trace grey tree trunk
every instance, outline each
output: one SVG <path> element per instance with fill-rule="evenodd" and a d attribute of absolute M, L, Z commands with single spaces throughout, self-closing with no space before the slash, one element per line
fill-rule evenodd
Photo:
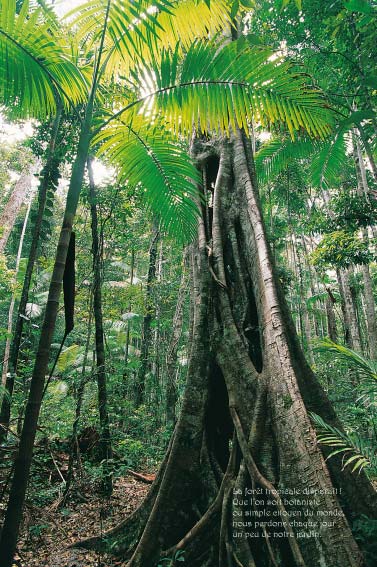
<path fill-rule="evenodd" d="M 357 314 L 355 308 L 355 303 L 352 294 L 350 283 L 350 277 L 353 273 L 352 267 L 342 270 L 337 269 L 337 276 L 341 298 L 341 304 L 344 321 L 345 335 L 345 341 L 348 347 L 362 353 L 361 341 L 357 319 Z"/>
<path fill-rule="evenodd" d="M 31 188 L 33 173 L 35 169 L 35 165 L 33 166 L 29 166 L 23 171 L 15 184 L 9 199 L 5 206 L 0 218 L 0 254 L 4 253 L 5 248 L 14 225 L 21 208 L 24 203 Z"/>
<path fill-rule="evenodd" d="M 12 293 L 11 301 L 8 313 L 8 323 L 7 330 L 8 336 L 6 342 L 2 370 L 2 386 L 6 385 L 8 370 L 11 345 L 11 338 L 13 327 L 13 318 L 15 303 L 15 292 Z M 19 270 L 25 235 L 33 199 L 33 195 L 30 195 L 29 202 L 25 216 L 18 249 L 15 268 L 14 283 L 17 283 L 17 275 Z M 0 425 L 4 425 L 3 424 L 0 419 Z"/>
<path fill-rule="evenodd" d="M 367 323 L 368 335 L 369 355 L 372 360 L 377 360 L 377 323 L 375 303 L 372 282 L 369 266 L 364 264 L 361 268 L 363 276 L 364 289 L 365 307 Z"/>
<path fill-rule="evenodd" d="M 366 318 L 366 323 L 368 331 L 368 337 L 369 355 L 373 360 L 377 360 L 377 316 L 370 270 L 368 265 L 362 265 L 361 269 L 363 277 Z M 356 173 L 358 181 L 357 188 L 358 194 L 365 197 L 366 202 L 369 203 L 369 190 L 367 181 L 366 170 L 362 154 L 357 131 L 354 131 L 353 141 L 354 143 L 354 156 Z M 362 235 L 365 242 L 369 242 L 368 232 L 366 228 L 362 230 Z"/>
<path fill-rule="evenodd" d="M 334 411 L 304 357 L 277 279 L 261 213 L 250 143 L 238 130 L 229 142 L 194 142 L 193 153 L 209 152 L 205 191 L 212 191 L 210 181 L 214 181 L 212 214 L 204 215 L 200 222 L 197 247 L 193 254 L 192 271 L 193 309 L 192 340 L 186 389 L 181 412 L 168 452 L 151 491 L 141 506 L 129 519 L 107 534 L 105 539 L 95 538 L 79 543 L 81 547 L 112 550 L 121 554 L 129 567 L 143 567 L 155 565 L 161 557 L 173 557 L 178 550 L 184 551 L 185 562 L 192 567 L 221 567 L 232 565 L 267 567 L 274 565 L 294 567 L 361 567 L 365 562 L 352 534 L 349 522 L 363 514 L 377 518 L 377 495 L 365 475 L 353 475 L 335 458 L 326 463 L 307 412 L 313 411 L 333 425 L 338 424 Z M 300 537 L 297 525 L 291 520 L 283 520 L 286 537 L 273 537 L 277 530 L 267 521 L 254 525 L 255 513 L 267 509 L 273 517 L 287 518 L 287 506 L 291 512 L 331 515 L 331 525 L 318 524 L 316 537 Z M 288 489 L 294 491 L 312 490 L 316 496 L 305 503 L 300 500 L 289 504 L 277 493 Z M 209 170 L 215 152 L 218 166 L 211 180 Z M 249 497 L 244 503 L 245 490 L 255 490 L 260 496 Z M 234 497 L 241 493 L 242 504 Z M 273 502 L 267 503 L 268 490 Z M 236 534 L 232 527 L 236 518 Z"/>
<path fill-rule="evenodd" d="M 334 299 L 332 294 L 329 293 L 325 301 L 327 320 L 327 332 L 329 337 L 333 342 L 337 342 L 338 338 L 336 319 L 334 308 L 335 299 Z"/>

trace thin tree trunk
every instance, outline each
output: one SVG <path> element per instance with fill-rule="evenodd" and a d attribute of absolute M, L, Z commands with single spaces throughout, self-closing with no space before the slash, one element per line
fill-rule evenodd
<path fill-rule="evenodd" d="M 10 347 L 9 370 L 5 385 L 8 395 L 3 397 L 0 413 L 0 445 L 6 437 L 9 426 L 11 403 L 15 381 L 17 374 L 19 355 L 25 317 L 25 311 L 29 296 L 29 292 L 36 259 L 46 201 L 49 187 L 56 185 L 59 177 L 59 161 L 55 157 L 55 148 L 62 112 L 59 105 L 57 112 L 53 122 L 46 163 L 42 173 L 42 179 L 38 196 L 38 209 L 33 228 L 32 238 L 29 253 L 17 315 L 14 333 Z"/>
<path fill-rule="evenodd" d="M 368 158 L 368 160 L 372 169 L 373 175 L 376 182 L 377 182 L 377 167 L 373 154 L 371 147 L 367 139 L 364 129 L 360 126 L 358 126 L 358 129 L 360 133 L 360 136 Z"/>
<path fill-rule="evenodd" d="M 305 345 L 308 358 L 311 364 L 314 364 L 314 358 L 311 343 L 311 328 L 308 311 L 307 305 L 306 301 L 307 301 L 303 275 L 303 268 L 300 256 L 300 252 L 297 248 L 297 239 L 292 230 L 292 235 L 293 245 L 295 252 L 295 256 L 297 263 L 299 282 L 300 304 L 299 308 L 301 308 L 303 329 L 305 338 Z"/>
<path fill-rule="evenodd" d="M 16 547 L 32 459 L 33 449 L 49 360 L 50 350 L 56 322 L 66 260 L 72 232 L 73 221 L 75 216 L 82 184 L 89 147 L 90 139 L 90 131 L 93 109 L 93 99 L 96 88 L 92 88 L 91 97 L 87 106 L 78 144 L 77 156 L 73 165 L 62 227 L 59 238 L 42 329 L 31 380 L 29 393 L 18 450 L 15 461 L 14 473 L 3 527 L 0 539 L 0 555 L 3 561 L 3 567 L 12 567 L 13 558 Z"/>
<path fill-rule="evenodd" d="M 136 377 L 135 392 L 135 404 L 137 408 L 144 402 L 145 392 L 145 380 L 148 368 L 149 360 L 149 352 L 152 338 L 151 327 L 153 316 L 152 291 L 153 282 L 155 281 L 156 275 L 157 245 L 159 237 L 159 230 L 155 222 L 154 224 L 152 236 L 149 252 L 149 263 L 146 290 L 146 313 L 143 319 L 143 326 L 141 350 L 140 361 L 140 367 Z"/>
<path fill-rule="evenodd" d="M 95 326 L 96 359 L 97 373 L 98 399 L 100 430 L 100 443 L 101 459 L 104 471 L 102 482 L 102 491 L 107 497 L 111 496 L 112 490 L 112 477 L 108 465 L 108 460 L 112 458 L 112 448 L 108 413 L 106 364 L 104 338 L 102 304 L 102 293 L 101 289 L 102 281 L 101 272 L 103 243 L 100 244 L 98 226 L 97 201 L 97 197 L 92 168 L 92 159 L 90 156 L 87 163 L 89 178 L 91 218 L 92 238 L 93 270 L 93 306 Z"/>
<path fill-rule="evenodd" d="M 364 291 L 365 305 L 368 333 L 369 354 L 372 360 L 377 360 L 377 324 L 375 303 L 372 282 L 369 266 L 364 264 L 361 269 L 363 275 Z"/>
<path fill-rule="evenodd" d="M 341 304 L 344 321 L 345 333 L 345 341 L 348 347 L 361 353 L 361 342 L 357 320 L 357 316 L 350 286 L 349 279 L 353 272 L 351 267 L 345 270 L 337 269 L 337 276 L 341 298 Z"/>
<path fill-rule="evenodd" d="M 370 272 L 368 264 L 361 266 L 364 286 L 364 294 L 366 314 L 366 321 L 368 332 L 368 338 L 369 352 L 370 356 L 373 360 L 377 360 L 377 320 L 376 309 Z M 369 191 L 366 174 L 366 170 L 357 133 L 357 131 L 354 131 L 353 141 L 354 143 L 354 155 L 356 174 L 358 182 L 357 187 L 358 194 L 365 197 L 366 203 L 369 203 Z M 369 244 L 368 230 L 363 228 L 362 233 L 364 241 Z"/>
<path fill-rule="evenodd" d="M 129 355 L 130 333 L 130 329 L 131 323 L 129 318 L 127 321 L 126 342 L 125 345 L 125 356 L 124 363 L 126 369 L 127 367 Z M 133 248 L 131 251 L 131 255 L 130 278 L 130 284 L 132 287 L 134 278 L 135 258 L 135 251 Z M 130 301 L 128 309 L 128 313 L 131 313 L 131 303 Z M 126 375 L 124 375 L 125 379 Z"/>
<path fill-rule="evenodd" d="M 185 562 L 192 567 L 218 567 L 226 564 L 262 567 L 273 565 L 317 567 L 363 567 L 364 561 L 348 524 L 363 513 L 375 519 L 377 512 L 377 495 L 364 474 L 354 475 L 335 456 L 326 463 L 319 446 L 309 416 L 310 411 L 317 413 L 330 424 L 340 426 L 329 402 L 304 357 L 276 275 L 261 214 L 250 144 L 238 130 L 230 141 L 215 141 L 220 160 L 213 196 L 213 223 L 205 227 L 205 219 L 200 220 L 198 241 L 192 266 L 194 319 L 187 383 L 181 413 L 169 449 L 151 491 L 142 505 L 130 518 L 102 538 L 95 538 L 79 543 L 81 547 L 114 550 L 122 554 L 128 567 L 146 567 L 183 550 Z M 317 495 L 303 503 L 300 498 L 290 505 L 290 510 L 311 515 L 331 514 L 331 525 L 318 522 L 317 537 L 299 537 L 300 530 L 289 518 L 281 522 L 288 537 L 273 537 L 277 530 L 268 523 L 267 515 L 257 526 L 252 520 L 256 513 L 265 510 L 279 518 L 288 518 L 284 500 L 279 494 L 287 494 L 286 490 Z M 258 490 L 242 506 L 234 495 L 246 495 L 247 491 Z M 192 149 L 203 157 L 203 149 L 199 140 Z M 236 517 L 238 534 L 233 536 L 232 525 Z M 268 494 L 273 495 L 273 503 L 267 504 Z"/>
<path fill-rule="evenodd" d="M 6 342 L 4 354 L 3 366 L 2 373 L 2 385 L 5 386 L 6 384 L 8 371 L 11 341 L 12 330 L 13 326 L 13 316 L 15 304 L 15 292 L 12 293 L 11 301 L 8 313 L 8 323 L 7 330 L 8 336 Z M 30 195 L 29 203 L 27 209 L 24 220 L 18 250 L 16 261 L 15 269 L 15 273 L 13 283 L 16 284 L 23 247 L 25 235 L 30 213 L 32 203 L 33 199 L 33 195 Z M 0 426 L 3 425 L 0 419 Z"/>
<path fill-rule="evenodd" d="M 313 275 L 313 269 L 312 265 L 308 262 L 308 253 L 309 253 L 307 245 L 305 238 L 305 235 L 302 235 L 302 241 L 305 254 L 304 256 L 304 260 L 309 277 L 310 291 L 310 296 L 312 297 L 316 295 L 316 292 L 313 277 L 316 277 L 315 271 Z M 314 323 L 315 333 L 315 337 L 320 337 L 320 330 L 316 312 L 313 312 L 312 318 Z M 317 290 L 318 288 L 318 280 L 317 282 Z"/>
<path fill-rule="evenodd" d="M 162 349 L 160 347 L 165 343 L 162 341 L 161 330 L 161 308 L 158 296 L 155 300 L 155 325 L 153 333 L 153 356 L 151 368 L 154 384 L 151 384 L 150 395 L 150 403 L 152 406 L 159 407 L 162 403 L 162 386 L 160 378 L 160 361 L 162 353 Z M 156 285 L 158 289 L 161 289 L 161 285 L 163 277 L 163 240 L 160 241 L 156 272 Z M 156 420 L 159 422 L 162 416 L 159 412 L 156 416 Z"/>
<path fill-rule="evenodd" d="M 336 318 L 334 308 L 334 300 L 328 295 L 325 303 L 326 307 L 327 323 L 327 332 L 329 337 L 333 342 L 337 342 L 338 338 L 336 322 Z"/>

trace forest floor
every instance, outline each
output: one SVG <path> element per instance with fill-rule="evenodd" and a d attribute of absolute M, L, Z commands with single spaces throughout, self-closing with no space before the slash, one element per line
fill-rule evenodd
<path fill-rule="evenodd" d="M 111 567 L 120 566 L 122 562 L 116 559 L 108 557 L 102 557 L 97 553 L 79 549 L 70 549 L 69 546 L 81 539 L 98 535 L 119 523 L 137 507 L 149 490 L 150 485 L 129 476 L 119 478 L 114 481 L 114 491 L 110 501 L 105 500 L 88 487 L 89 494 L 83 490 L 84 495 L 88 497 L 88 501 L 82 502 L 68 501 L 64 509 L 56 510 L 55 503 L 42 507 L 36 507 L 26 506 L 24 518 L 23 533 L 19 543 L 14 567 Z"/>

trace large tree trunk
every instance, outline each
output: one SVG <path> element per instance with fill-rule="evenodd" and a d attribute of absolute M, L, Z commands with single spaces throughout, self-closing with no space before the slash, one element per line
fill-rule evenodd
<path fill-rule="evenodd" d="M 198 245 L 192 256 L 193 304 L 192 340 L 186 389 L 181 413 L 167 454 L 151 491 L 142 505 L 128 520 L 106 535 L 106 540 L 93 538 L 78 545 L 105 550 L 109 545 L 127 560 L 126 567 L 145 567 L 155 565 L 160 557 L 173 557 L 177 550 L 184 550 L 184 560 L 191 567 L 257 566 L 359 567 L 365 564 L 350 529 L 349 521 L 361 514 L 377 517 L 377 495 L 364 475 L 353 475 L 334 458 L 326 464 L 317 442 L 308 411 L 320 414 L 327 422 L 339 425 L 332 408 L 303 355 L 276 276 L 261 214 L 249 141 L 238 130 L 230 142 L 196 143 L 193 149 L 202 155 L 208 149 L 208 159 L 205 167 L 206 191 L 211 191 L 211 182 L 215 181 L 212 207 L 200 222 Z M 316 525 L 317 537 L 299 537 L 302 530 L 285 519 L 287 511 L 313 515 L 331 513 L 331 525 Z M 277 490 L 295 490 L 299 501 L 287 503 Z M 303 490 L 315 491 L 315 497 L 303 504 Z M 277 518 L 282 522 L 283 528 L 270 527 L 268 521 Z M 262 514 L 262 524 L 254 525 L 256 513 Z M 267 491 L 274 502 L 267 504 Z M 245 497 L 245 489 L 256 492 Z M 285 532 L 286 537 L 278 537 L 277 532 Z"/>

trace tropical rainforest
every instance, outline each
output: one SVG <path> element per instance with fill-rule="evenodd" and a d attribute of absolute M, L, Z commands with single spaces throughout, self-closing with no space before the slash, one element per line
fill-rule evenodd
<path fill-rule="evenodd" d="M 173 567 L 184 563 L 189 567 L 377 567 L 377 114 L 377 3 L 365 0 L 0 0 L 0 448 L 0 567 Z"/>

